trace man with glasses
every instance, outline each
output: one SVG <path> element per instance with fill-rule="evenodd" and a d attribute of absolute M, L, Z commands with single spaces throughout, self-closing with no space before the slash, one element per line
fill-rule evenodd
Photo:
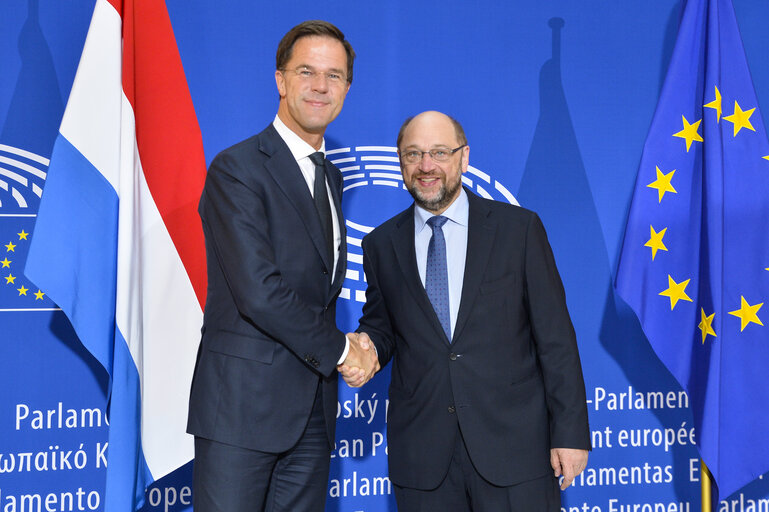
<path fill-rule="evenodd" d="M 590 444 L 585 391 L 575 336 L 566 306 L 564 292 L 542 224 L 536 214 L 519 207 L 480 198 L 461 186 L 461 177 L 468 169 L 469 147 L 460 123 L 439 112 L 425 112 L 405 121 L 397 138 L 402 177 L 416 204 L 375 229 L 363 239 L 364 267 L 368 285 L 359 331 L 367 333 L 376 346 L 381 367 L 394 359 L 389 395 L 388 432 L 389 473 L 400 512 L 429 511 L 559 512 L 560 497 L 557 477 L 563 475 L 562 490 L 584 469 Z M 362 385 L 364 377 L 340 368 L 349 385 Z"/>
<path fill-rule="evenodd" d="M 288 31 L 277 48 L 275 79 L 280 98 L 276 118 L 264 131 L 220 153 L 211 163 L 199 207 L 207 242 L 208 288 L 202 339 L 191 390 L 188 431 L 195 435 L 194 504 L 195 512 L 286 511 L 324 511 L 331 450 L 334 442 L 337 395 L 337 365 L 344 362 L 357 378 L 368 379 L 379 369 L 374 351 L 357 343 L 357 335 L 345 336 L 335 325 L 335 301 L 340 292 L 346 269 L 345 232 L 341 209 L 342 180 L 340 171 L 324 157 L 326 127 L 339 114 L 352 80 L 354 51 L 339 29 L 325 21 L 307 21 Z"/>

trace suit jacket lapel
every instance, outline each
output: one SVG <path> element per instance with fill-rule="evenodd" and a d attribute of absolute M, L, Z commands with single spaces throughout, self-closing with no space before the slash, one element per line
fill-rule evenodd
<path fill-rule="evenodd" d="M 491 254 L 496 230 L 496 223 L 489 217 L 490 211 L 483 201 L 471 192 L 466 190 L 469 202 L 468 241 L 462 291 L 459 310 L 453 336 L 454 341 L 458 340 L 469 317 Z"/>
<path fill-rule="evenodd" d="M 414 204 L 402 214 L 397 224 L 397 228 L 391 236 L 394 250 L 400 269 L 404 276 L 404 283 L 414 297 L 415 301 L 429 320 L 440 339 L 449 344 L 448 340 L 421 281 L 417 264 L 415 251 Z"/>
<path fill-rule="evenodd" d="M 321 224 L 311 193 L 296 161 L 285 143 L 271 124 L 263 133 L 260 142 L 260 150 L 271 157 L 264 163 L 266 168 L 297 210 L 304 223 L 320 257 L 330 272 L 333 262 L 327 261 L 327 253 Z"/>

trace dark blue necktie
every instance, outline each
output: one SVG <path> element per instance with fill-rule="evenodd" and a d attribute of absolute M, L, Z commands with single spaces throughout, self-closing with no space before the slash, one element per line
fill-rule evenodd
<path fill-rule="evenodd" d="M 326 187 L 325 158 L 323 152 L 316 152 L 308 156 L 315 165 L 315 172 L 313 196 L 316 207 L 318 212 L 326 243 L 327 255 L 329 259 L 330 265 L 333 265 L 334 259 L 333 230 L 333 221 Z"/>
<path fill-rule="evenodd" d="M 451 341 L 451 324 L 446 251 L 446 245 L 442 227 L 449 219 L 442 216 L 435 216 L 428 219 L 427 223 L 432 229 L 432 236 L 428 244 L 425 286 L 426 291 L 448 340 Z"/>

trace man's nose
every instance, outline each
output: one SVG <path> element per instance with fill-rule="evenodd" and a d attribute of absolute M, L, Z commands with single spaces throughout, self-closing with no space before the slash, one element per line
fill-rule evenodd
<path fill-rule="evenodd" d="M 311 84 L 314 91 L 324 92 L 328 90 L 328 79 L 325 73 L 318 72 L 313 76 Z"/>
<path fill-rule="evenodd" d="M 420 160 L 419 169 L 427 171 L 431 170 L 436 167 L 435 162 L 429 152 L 423 152 Z"/>

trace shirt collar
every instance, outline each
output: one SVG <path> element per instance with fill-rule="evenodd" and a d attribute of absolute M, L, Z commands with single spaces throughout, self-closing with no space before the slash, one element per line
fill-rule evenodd
<path fill-rule="evenodd" d="M 278 133 L 287 145 L 295 160 L 298 161 L 316 152 L 315 149 L 284 124 L 276 114 L 273 124 Z M 323 139 L 319 151 L 325 154 L 325 139 Z"/>
<path fill-rule="evenodd" d="M 441 215 L 447 218 L 454 223 L 467 227 L 469 218 L 469 202 L 465 189 L 461 187 L 459 196 L 456 199 Z M 434 214 L 415 204 L 415 225 L 416 233 L 419 233 L 425 226 L 428 219 L 434 216 Z"/>

